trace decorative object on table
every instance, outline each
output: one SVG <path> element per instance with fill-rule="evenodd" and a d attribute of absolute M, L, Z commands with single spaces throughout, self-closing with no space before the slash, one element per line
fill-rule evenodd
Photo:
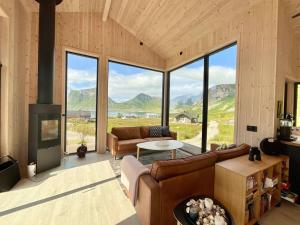
<path fill-rule="evenodd" d="M 2 156 L 4 157 L 0 157 L 0 192 L 2 192 L 10 190 L 20 179 L 20 175 L 18 162 L 10 156 Z"/>
<path fill-rule="evenodd" d="M 247 158 L 251 161 L 258 160 L 256 161 L 261 161 L 261 155 L 260 150 L 256 147 L 251 147 L 250 150 L 249 154 L 249 158 Z"/>
<path fill-rule="evenodd" d="M 260 143 L 260 148 L 265 154 L 270 155 L 277 155 L 281 154 L 283 150 L 283 146 L 279 140 L 275 138 L 264 138 Z"/>
<path fill-rule="evenodd" d="M 231 224 L 230 218 L 227 217 L 225 209 L 220 206 L 221 205 L 215 204 L 214 205 L 214 201 L 210 198 L 199 198 L 198 200 L 192 199 L 189 200 L 186 204 L 186 212 L 189 218 L 193 221 L 198 225 L 207 224 L 224 225 Z"/>
<path fill-rule="evenodd" d="M 292 141 L 296 139 L 292 137 L 292 132 L 293 120 L 293 116 L 290 114 L 288 114 L 285 118 L 281 119 L 280 120 L 280 127 L 279 138 L 282 140 Z"/>

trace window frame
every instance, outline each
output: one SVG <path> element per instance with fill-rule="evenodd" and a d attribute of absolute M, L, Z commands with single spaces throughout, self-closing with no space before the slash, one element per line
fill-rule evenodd
<path fill-rule="evenodd" d="M 200 60 L 204 60 L 203 84 L 203 97 L 202 118 L 202 134 L 201 153 L 203 153 L 207 152 L 207 135 L 208 103 L 209 79 L 209 60 L 210 56 L 211 56 L 222 51 L 234 46 L 238 46 L 238 42 L 236 41 L 234 42 L 229 44 L 216 50 L 199 57 L 193 60 L 176 67 L 172 69 L 167 71 L 168 78 L 168 82 L 166 86 L 168 90 L 167 91 L 168 96 L 167 99 L 168 99 L 167 103 L 168 103 L 166 107 L 165 112 L 168 116 L 166 117 L 167 121 L 165 121 L 166 125 L 169 126 L 170 100 L 169 102 L 170 96 L 170 79 L 171 81 L 170 73 L 174 71 L 182 68 L 188 65 Z M 234 138 L 236 135 L 236 126 L 234 126 Z M 236 54 L 236 59 L 238 63 L 238 51 Z M 238 79 L 236 79 L 235 87 L 236 86 L 237 88 Z M 235 124 L 236 122 L 236 117 L 234 122 Z M 235 102 L 238 99 L 236 98 Z M 237 72 L 236 75 L 237 77 Z M 235 111 L 237 110 L 236 108 Z"/>
<path fill-rule="evenodd" d="M 165 125 L 165 105 L 169 105 L 167 104 L 169 103 L 165 104 L 166 100 L 165 90 L 166 92 L 167 90 L 165 89 L 166 81 L 166 73 L 165 71 L 147 67 L 142 66 L 134 64 L 135 63 L 130 64 L 130 63 L 120 61 L 112 59 L 108 59 L 107 66 L 107 77 L 108 75 L 107 84 L 107 99 L 109 98 L 108 94 L 109 82 L 109 65 L 110 63 L 114 63 L 132 67 L 134 67 L 147 70 L 161 73 L 162 77 L 161 84 L 162 82 L 162 89 L 161 100 L 162 98 L 161 107 L 161 121 L 160 125 L 163 126 Z M 108 111 L 109 109 L 107 104 L 107 116 L 106 129 L 107 131 L 108 123 Z"/>
<path fill-rule="evenodd" d="M 298 103 L 297 105 L 298 99 L 298 87 L 300 84 L 300 82 L 295 82 L 294 85 L 294 105 L 293 109 L 294 113 L 293 111 L 294 115 L 294 124 L 292 125 L 297 126 L 297 117 Z"/>
<path fill-rule="evenodd" d="M 96 56 L 90 55 L 87 53 L 81 53 L 70 50 L 66 50 L 65 53 L 65 88 L 65 97 L 64 102 L 65 100 L 64 115 L 64 154 L 68 153 L 68 155 L 77 154 L 76 152 L 69 153 L 65 150 L 67 150 L 67 103 L 68 94 L 67 96 L 68 78 L 68 54 L 72 54 L 75 55 L 89 58 L 96 59 L 97 63 L 96 78 L 96 110 L 95 115 L 96 113 L 95 127 L 96 131 L 95 132 L 95 150 L 88 150 L 88 152 L 97 152 L 98 126 L 98 105 L 99 97 L 98 99 L 99 83 L 99 67 L 100 58 Z"/>

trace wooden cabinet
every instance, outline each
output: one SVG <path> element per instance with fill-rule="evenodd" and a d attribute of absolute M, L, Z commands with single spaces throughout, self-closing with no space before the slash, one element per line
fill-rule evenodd
<path fill-rule="evenodd" d="M 281 181 L 288 168 L 288 157 L 284 156 L 270 156 L 262 154 L 262 161 L 249 161 L 247 155 L 232 159 L 217 163 L 215 169 L 215 198 L 218 200 L 229 210 L 233 217 L 236 225 L 251 225 L 256 223 L 264 213 L 279 203 L 281 199 Z M 273 187 L 269 187 L 265 186 L 265 180 L 272 181 Z"/>

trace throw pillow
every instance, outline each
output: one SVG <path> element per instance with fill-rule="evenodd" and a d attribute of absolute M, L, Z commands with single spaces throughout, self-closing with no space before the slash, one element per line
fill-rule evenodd
<path fill-rule="evenodd" d="M 169 137 L 170 135 L 169 127 L 167 126 L 163 126 L 161 127 L 162 131 L 162 136 L 165 137 Z"/>
<path fill-rule="evenodd" d="M 149 130 L 149 136 L 152 137 L 162 137 L 162 130 L 161 126 L 152 126 L 154 127 L 150 127 Z"/>

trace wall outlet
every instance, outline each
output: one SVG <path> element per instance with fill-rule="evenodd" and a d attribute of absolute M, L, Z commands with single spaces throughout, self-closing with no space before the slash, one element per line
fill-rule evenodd
<path fill-rule="evenodd" d="M 257 126 L 253 126 L 247 125 L 247 131 L 253 132 L 257 132 Z"/>

